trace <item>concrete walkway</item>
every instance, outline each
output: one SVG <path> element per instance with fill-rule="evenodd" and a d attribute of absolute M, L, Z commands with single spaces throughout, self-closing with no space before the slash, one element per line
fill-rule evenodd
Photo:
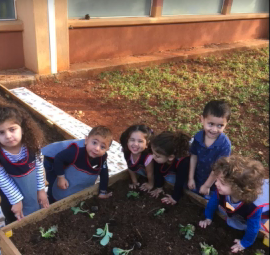
<path fill-rule="evenodd" d="M 185 59 L 193 59 L 199 57 L 211 55 L 220 55 L 237 50 L 241 50 L 253 48 L 257 48 L 269 46 L 269 40 L 263 39 L 252 39 L 254 40 L 242 41 L 233 43 L 215 44 L 207 45 L 200 47 L 186 49 L 182 49 L 158 52 L 137 56 L 129 56 L 121 58 L 107 59 L 92 61 L 84 63 L 79 63 L 71 64 L 69 71 L 65 71 L 52 75 L 38 75 L 24 68 L 20 69 L 0 71 L 0 83 L 10 89 L 23 86 L 26 87 L 31 84 L 34 84 L 37 80 L 56 79 L 60 79 L 76 77 L 86 77 L 93 76 L 105 71 L 120 70 L 157 65 L 163 63 L 176 62 Z"/>

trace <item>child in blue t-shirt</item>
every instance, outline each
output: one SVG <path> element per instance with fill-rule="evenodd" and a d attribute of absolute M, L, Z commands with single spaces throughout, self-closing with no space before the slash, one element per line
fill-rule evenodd
<path fill-rule="evenodd" d="M 231 252 L 235 253 L 243 250 L 253 244 L 260 229 L 269 232 L 264 225 L 269 218 L 269 184 L 268 173 L 260 162 L 247 158 L 233 155 L 233 156 L 220 158 L 213 166 L 213 172 L 217 178 L 216 185 L 217 190 L 213 194 L 210 199 L 205 210 L 205 220 L 199 222 L 199 225 L 203 228 L 205 228 L 212 223 L 213 215 L 218 208 L 226 217 L 226 221 L 228 225 L 236 229 L 245 230 L 245 234 L 241 240 L 234 240 L 235 244 L 231 248 Z"/>
<path fill-rule="evenodd" d="M 203 126 L 203 130 L 199 131 L 194 137 L 190 150 L 191 155 L 190 159 L 189 176 L 188 185 L 189 189 L 199 194 L 208 195 L 210 191 L 214 190 L 214 186 L 215 176 L 211 172 L 211 165 L 219 158 L 223 156 L 229 156 L 231 152 L 231 143 L 227 136 L 223 132 L 230 118 L 231 112 L 229 105 L 223 100 L 213 100 L 208 102 L 204 108 L 203 113 L 201 117 L 201 121 Z"/>
<path fill-rule="evenodd" d="M 57 201 L 80 191 L 95 184 L 95 182 L 99 174 L 100 178 L 99 193 L 99 198 L 109 198 L 113 193 L 107 193 L 108 179 L 107 154 L 106 152 L 109 148 L 112 142 L 112 136 L 111 132 L 107 127 L 101 126 L 97 126 L 92 129 L 86 139 L 78 140 L 71 140 L 59 142 L 48 145 L 42 149 L 43 155 L 45 156 L 44 165 L 46 171 L 47 179 L 49 183 L 48 193 L 50 202 Z"/>

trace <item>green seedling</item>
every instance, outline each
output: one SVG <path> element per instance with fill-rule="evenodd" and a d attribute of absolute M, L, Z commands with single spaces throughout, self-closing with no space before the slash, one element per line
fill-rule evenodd
<path fill-rule="evenodd" d="M 134 249 L 135 245 L 131 248 L 133 249 L 128 250 L 124 250 L 120 248 L 113 248 L 113 254 L 116 255 L 127 255 L 128 254 Z"/>
<path fill-rule="evenodd" d="M 127 196 L 128 198 L 132 197 L 138 199 L 140 194 L 138 193 L 140 192 L 130 191 L 127 193 Z"/>
<path fill-rule="evenodd" d="M 265 251 L 261 249 L 257 249 L 255 252 L 255 255 L 265 255 Z"/>
<path fill-rule="evenodd" d="M 165 211 L 165 208 L 162 208 L 158 210 L 154 215 L 155 217 L 158 216 L 163 215 Z"/>
<path fill-rule="evenodd" d="M 184 225 L 179 224 L 180 230 L 180 234 L 185 235 L 185 237 L 187 240 L 191 240 L 191 239 L 194 235 L 195 230 L 195 226 L 191 224 L 187 224 L 187 226 L 182 226 Z"/>
<path fill-rule="evenodd" d="M 42 237 L 47 238 L 51 238 L 55 236 L 55 234 L 58 230 L 58 229 L 57 225 L 55 225 L 51 227 L 45 232 L 44 228 L 42 227 L 39 228 L 40 232 Z"/>
<path fill-rule="evenodd" d="M 85 210 L 81 207 L 83 206 L 85 202 L 83 201 L 81 202 L 79 207 L 71 207 L 72 212 L 73 210 L 74 215 L 75 215 L 80 212 L 81 213 L 87 213 L 91 219 L 92 218 L 93 218 L 95 214 L 96 213 L 89 213 L 89 211 L 87 210 Z"/>
<path fill-rule="evenodd" d="M 109 242 L 109 239 L 112 238 L 113 235 L 114 234 L 109 232 L 108 223 L 106 223 L 104 230 L 100 228 L 99 227 L 96 231 L 96 235 L 92 235 L 95 237 L 103 237 L 100 242 L 100 243 L 102 246 L 106 246 Z"/>
<path fill-rule="evenodd" d="M 200 244 L 202 255 L 218 255 L 218 254 L 217 250 L 212 246 L 214 245 L 209 245 L 204 242 L 203 245 L 201 242 Z"/>

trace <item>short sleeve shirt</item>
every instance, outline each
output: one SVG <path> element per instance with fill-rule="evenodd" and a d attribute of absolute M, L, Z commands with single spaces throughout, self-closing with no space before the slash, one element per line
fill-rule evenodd
<path fill-rule="evenodd" d="M 215 163 L 218 158 L 225 156 L 229 156 L 231 153 L 231 143 L 228 137 L 222 132 L 215 141 L 210 147 L 206 147 L 204 143 L 204 130 L 200 130 L 194 137 L 194 139 L 191 145 L 190 152 L 192 154 L 197 155 L 197 165 L 195 171 L 195 180 L 197 188 L 204 184 L 208 178 L 211 172 L 211 166 Z"/>

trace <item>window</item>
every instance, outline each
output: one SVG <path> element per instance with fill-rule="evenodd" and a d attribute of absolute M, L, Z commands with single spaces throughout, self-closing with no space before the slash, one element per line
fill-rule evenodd
<path fill-rule="evenodd" d="M 0 0 L 0 20 L 12 20 L 16 19 L 15 11 L 15 7 L 14 0 Z"/>
<path fill-rule="evenodd" d="M 163 11 L 162 15 L 186 15 L 188 14 L 193 15 L 214 14 L 220 14 L 221 12 L 222 7 L 223 3 L 223 0 L 164 0 L 163 3 Z"/>
<path fill-rule="evenodd" d="M 269 0 L 233 0 L 231 11 L 231 13 L 269 13 Z"/>
<path fill-rule="evenodd" d="M 68 18 L 83 18 L 87 13 L 92 17 L 127 17 L 146 16 L 150 15 L 151 4 L 151 0 L 68 0 Z"/>

